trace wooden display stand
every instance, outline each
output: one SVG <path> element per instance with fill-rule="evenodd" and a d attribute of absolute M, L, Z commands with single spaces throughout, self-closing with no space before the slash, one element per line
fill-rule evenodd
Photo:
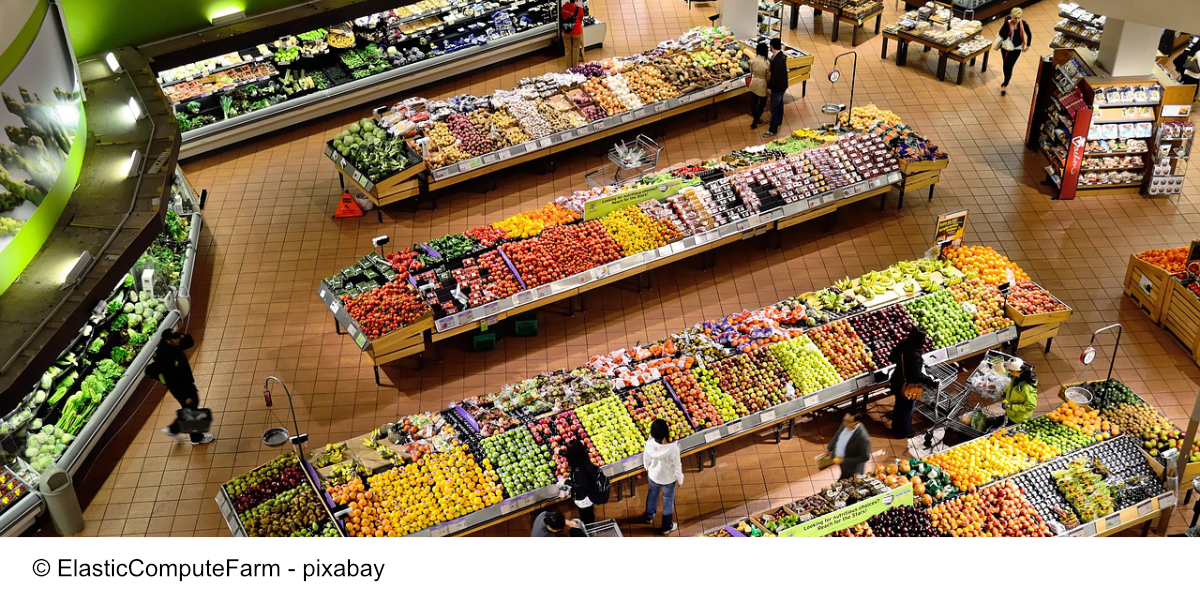
<path fill-rule="evenodd" d="M 936 74 L 939 81 L 945 81 L 948 61 L 952 60 L 960 64 L 956 80 L 956 85 L 961 85 L 964 79 L 966 66 L 975 64 L 978 57 L 983 56 L 981 72 L 986 72 L 991 45 L 986 46 L 982 49 L 970 55 L 960 55 L 955 52 L 960 44 L 975 38 L 978 34 L 968 36 L 949 45 L 943 45 L 902 30 L 884 30 L 881 51 L 881 59 L 887 59 L 889 41 L 897 42 L 895 62 L 897 66 L 906 66 L 909 46 L 914 43 L 924 47 L 926 51 L 933 50 L 938 53 L 938 60 Z"/>
<path fill-rule="evenodd" d="M 902 209 L 905 196 L 908 192 L 929 187 L 929 200 L 932 200 L 936 184 L 940 181 L 940 173 L 948 166 L 949 158 L 930 161 L 910 161 L 902 158 L 899 162 L 902 179 L 893 185 L 898 191 L 897 209 Z M 881 200 L 880 208 L 882 212 L 885 203 Z"/>
<path fill-rule="evenodd" d="M 1177 278 L 1171 277 L 1163 308 L 1161 321 L 1164 328 L 1175 336 L 1190 353 L 1194 361 L 1200 364 L 1200 298 L 1190 290 L 1185 287 Z"/>
<path fill-rule="evenodd" d="M 819 18 L 823 10 L 829 12 L 833 17 L 832 22 L 831 41 L 836 43 L 839 39 L 840 23 L 846 23 L 852 25 L 852 46 L 857 46 L 859 42 L 859 35 L 865 24 L 875 18 L 874 33 L 879 34 L 881 30 L 881 21 L 883 13 L 883 6 L 881 2 L 873 11 L 860 15 L 844 14 L 841 9 L 833 9 L 815 2 L 803 0 L 784 0 L 784 3 L 790 5 L 789 28 L 793 30 L 797 29 L 799 17 L 799 7 L 804 6 L 813 8 L 814 18 Z"/>
<path fill-rule="evenodd" d="M 1162 324 L 1163 312 L 1171 287 L 1172 275 L 1162 268 L 1141 259 L 1131 254 L 1124 282 L 1124 293 L 1146 312 L 1151 320 L 1157 324 Z"/>
<path fill-rule="evenodd" d="M 1061 325 L 1068 320 L 1073 311 L 1069 307 L 1067 310 L 1029 315 L 1024 315 L 1009 305 L 1005 305 L 1005 316 L 1012 320 L 1018 327 L 1018 336 L 1014 344 L 1018 349 L 1046 342 L 1044 352 L 1049 352 L 1054 338 L 1059 332 Z"/>

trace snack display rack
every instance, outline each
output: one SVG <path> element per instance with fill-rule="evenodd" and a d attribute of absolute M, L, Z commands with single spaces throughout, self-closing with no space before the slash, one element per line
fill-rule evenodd
<path fill-rule="evenodd" d="M 1058 16 L 1062 18 L 1054 27 L 1056 35 L 1049 43 L 1050 49 L 1085 49 L 1094 52 L 1098 50 L 1101 37 L 1106 19 L 1105 15 L 1096 15 L 1086 10 L 1075 3 L 1060 3 Z"/>
<path fill-rule="evenodd" d="M 1169 192 L 1182 186 L 1182 176 L 1176 174 L 1175 160 L 1153 155 L 1150 145 L 1159 139 L 1163 122 L 1172 121 L 1167 115 L 1190 114 L 1190 98 L 1195 86 L 1178 85 L 1161 78 L 1129 77 L 1101 77 L 1086 58 L 1073 49 L 1054 49 L 1052 60 L 1040 62 L 1027 138 L 1028 148 L 1041 150 L 1047 159 L 1048 180 L 1057 190 L 1056 199 L 1071 199 L 1080 194 L 1102 194 L 1117 189 L 1139 188 L 1146 192 Z M 1152 151 L 1161 154 L 1163 147 L 1157 147 Z"/>
<path fill-rule="evenodd" d="M 593 142 L 638 129 L 677 115 L 703 108 L 712 108 L 724 101 L 748 93 L 746 78 L 739 73 L 712 85 L 658 101 L 646 103 L 638 108 L 612 114 L 538 137 L 514 144 L 493 136 L 494 149 L 447 164 L 429 164 L 421 154 L 430 150 L 429 142 L 421 142 L 424 129 L 407 129 L 401 133 L 409 145 L 405 168 L 380 180 L 373 180 L 350 159 L 338 152 L 333 141 L 326 145 L 324 152 L 338 171 L 344 189 L 348 183 L 379 206 L 409 199 L 427 200 L 433 192 L 486 176 L 497 171 L 536 160 L 553 160 L 556 154 Z M 409 99 L 378 115 L 382 119 L 392 119 L 389 113 L 429 113 L 421 122 L 425 125 L 444 116 L 445 106 L 459 99 L 452 99 L 442 103 L 431 103 L 421 99 Z M 784 45 L 784 51 L 788 58 L 789 84 L 805 83 L 809 78 L 813 56 L 801 50 Z M 705 35 L 706 30 L 694 30 L 681 37 L 682 42 L 673 40 L 664 43 L 667 57 L 686 53 L 686 48 L 707 49 L 709 35 L 721 35 L 720 30 Z M 753 51 L 746 42 L 729 41 L 720 44 L 720 48 L 748 58 Z M 470 99 L 472 105 L 482 108 L 496 108 L 490 96 Z M 578 85 L 559 88 L 559 93 L 569 98 Z M 641 60 L 637 56 L 628 58 L 628 68 L 637 67 Z M 521 86 L 512 93 L 522 93 L 530 86 Z"/>
<path fill-rule="evenodd" d="M 793 30 L 798 28 L 800 6 L 811 7 L 815 19 L 819 19 L 823 11 L 831 14 L 831 41 L 836 43 L 839 38 L 840 24 L 845 23 L 852 26 L 852 46 L 859 45 L 859 35 L 865 26 L 871 19 L 875 19 L 874 34 L 880 34 L 883 9 L 881 0 L 783 0 L 783 4 L 790 5 L 789 28 Z"/>
<path fill-rule="evenodd" d="M 932 49 L 938 53 L 936 74 L 940 82 L 945 80 L 948 61 L 959 62 L 956 84 L 962 85 L 967 67 L 975 65 L 978 58 L 982 57 L 981 73 L 986 72 L 992 44 L 985 36 L 981 35 L 982 25 L 979 21 L 954 16 L 948 6 L 942 3 L 929 2 L 927 6 L 905 13 L 900 20 L 883 28 L 883 39 L 881 51 L 881 59 L 887 58 L 889 40 L 897 42 L 895 62 L 898 67 L 907 64 L 909 46 L 914 43 L 924 47 L 926 52 Z M 971 10 L 964 16 L 971 17 Z"/>
<path fill-rule="evenodd" d="M 389 10 L 267 40 L 243 49 L 187 64 L 164 63 L 158 72 L 158 82 L 174 107 L 183 132 L 182 159 L 330 113 L 545 48 L 558 38 L 556 0 L 496 0 L 475 4 L 459 4 L 441 0 L 419 0 Z"/>
<path fill-rule="evenodd" d="M 44 509 L 42 497 L 36 486 L 41 472 L 52 465 L 74 476 L 90 453 L 105 439 L 105 433 L 139 387 L 146 366 L 150 361 L 163 333 L 180 322 L 184 296 L 194 272 L 195 252 L 201 221 L 198 199 L 180 171 L 176 171 L 169 217 L 190 224 L 186 235 L 170 225 L 105 302 L 109 306 L 127 305 L 126 296 L 143 293 L 157 305 L 156 314 L 162 315 L 154 329 L 141 328 L 137 333 L 138 340 L 120 348 L 103 340 L 113 334 L 117 317 L 128 317 L 121 309 L 101 308 L 63 349 L 53 374 L 48 373 L 11 414 L 0 417 L 0 465 L 17 475 L 28 491 L 14 503 L 0 507 L 0 536 L 18 536 L 34 523 Z M 105 370 L 106 391 L 76 420 L 69 427 L 73 432 L 68 439 L 59 437 L 37 423 L 63 423 L 70 408 L 73 389 L 82 398 L 97 396 L 89 387 L 89 381 L 100 381 L 98 374 L 108 367 L 93 350 L 109 348 L 114 358 L 122 350 L 120 374 L 114 376 Z M 53 455 L 53 460 L 42 465 L 24 451 L 37 445 L 32 441 L 38 435 L 54 436 L 63 447 Z"/>

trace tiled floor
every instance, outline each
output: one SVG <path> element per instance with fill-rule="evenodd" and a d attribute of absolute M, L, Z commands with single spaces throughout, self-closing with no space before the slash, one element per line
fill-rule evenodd
<path fill-rule="evenodd" d="M 583 173 L 602 164 L 602 147 L 584 148 L 560 160 L 555 173 L 540 176 L 518 167 L 500 174 L 496 191 L 480 194 L 459 190 L 444 196 L 437 209 L 411 213 L 388 209 L 382 226 L 373 218 L 330 221 L 338 194 L 336 175 L 320 152 L 324 141 L 383 101 L 183 164 L 194 186 L 210 190 L 189 328 L 199 341 L 192 360 L 204 403 L 215 411 L 217 443 L 198 448 L 167 442 L 157 430 L 170 420 L 176 405 L 158 389 L 131 402 L 125 421 L 84 476 L 87 527 L 83 535 L 229 535 L 212 500 L 220 483 L 277 455 L 258 441 L 264 427 L 291 423 L 277 390 L 274 411 L 264 409 L 262 380 L 276 374 L 290 385 L 299 419 L 315 445 L 342 440 L 414 411 L 439 409 L 451 402 L 551 368 L 584 364 L 589 355 L 662 336 L 704 319 L 763 304 L 920 254 L 929 246 L 935 215 L 958 208 L 970 209 L 968 242 L 995 245 L 1077 310 L 1048 356 L 1033 348 L 1022 355 L 1038 367 L 1043 392 L 1042 412 L 1052 407 L 1060 382 L 1103 377 L 1102 367 L 1082 368 L 1076 359 L 1094 329 L 1116 321 L 1126 326 L 1115 374 L 1182 424 L 1197 392 L 1200 372 L 1172 337 L 1148 321 L 1120 292 L 1128 254 L 1144 248 L 1184 245 L 1200 231 L 1196 175 L 1178 200 L 1149 199 L 1127 194 L 1054 202 L 1040 184 L 1042 158 L 1022 148 L 1036 58 L 1022 59 L 1008 97 L 999 96 L 999 59 L 985 75 L 972 70 L 962 86 L 935 80 L 935 57 L 914 51 L 906 68 L 879 59 L 879 36 L 858 46 L 862 75 L 853 100 L 892 109 L 953 156 L 931 203 L 913 197 L 904 209 L 878 212 L 873 201 L 843 211 L 831 232 L 818 223 L 790 229 L 778 251 L 751 240 L 722 248 L 716 268 L 704 272 L 688 261 L 656 270 L 654 288 L 639 294 L 616 284 L 587 294 L 587 312 L 570 317 L 553 309 L 541 311 L 538 338 L 504 338 L 498 350 L 485 354 L 466 353 L 461 340 L 444 344 L 441 363 L 386 369 L 394 387 L 376 387 L 368 361 L 350 342 L 336 334 L 315 293 L 318 280 L 370 250 L 369 238 L 387 233 L 397 247 L 497 220 L 583 186 Z M 816 470 L 813 458 L 837 424 L 828 414 L 802 423 L 798 438 L 780 445 L 754 435 L 722 448 L 716 469 L 690 473 L 677 498 L 683 536 L 812 492 L 833 476 Z M 603 56 L 646 49 L 694 25 L 706 25 L 717 5 L 670 0 L 593 1 L 596 13 L 610 25 Z M 850 49 L 848 28 L 837 45 L 829 43 L 829 23 L 805 11 L 798 31 L 785 31 L 785 40 L 817 55 L 806 99 L 796 85 L 787 106 L 787 127 L 815 126 L 827 120 L 818 109 L 824 101 L 848 101 L 850 77 L 835 86 L 824 78 L 836 54 Z M 667 123 L 661 165 L 714 156 L 756 142 L 740 101 L 722 105 L 719 120 L 705 124 L 700 115 L 683 116 Z M 430 99 L 509 87 L 522 77 L 561 67 L 561 58 L 536 55 L 420 91 Z M 1052 35 L 1056 4 L 1047 0 L 1025 11 L 1040 53 Z M 886 437 L 885 403 L 873 406 L 868 425 L 881 461 L 904 449 Z M 641 497 L 605 506 L 600 515 L 623 519 L 638 514 Z M 483 533 L 527 535 L 529 520 L 521 518 Z M 623 522 L 627 536 L 649 531 Z M 886 20 L 894 20 L 893 2 L 887 2 Z"/>

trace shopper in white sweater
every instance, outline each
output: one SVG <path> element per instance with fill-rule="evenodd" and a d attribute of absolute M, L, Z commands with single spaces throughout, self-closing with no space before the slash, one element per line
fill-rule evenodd
<path fill-rule="evenodd" d="M 649 487 L 644 518 L 647 524 L 653 524 L 660 492 L 663 498 L 663 521 L 657 533 L 666 535 L 678 527 L 673 518 L 675 488 L 682 484 L 684 479 L 679 447 L 677 443 L 666 443 L 669 436 L 669 426 L 663 419 L 657 419 L 652 422 L 650 429 L 650 439 L 647 440 L 643 454 L 643 462 L 647 474 Z"/>

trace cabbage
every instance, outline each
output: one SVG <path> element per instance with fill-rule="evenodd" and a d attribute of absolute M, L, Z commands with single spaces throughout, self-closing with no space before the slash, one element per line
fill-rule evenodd
<path fill-rule="evenodd" d="M 42 432 L 48 435 L 53 435 L 56 433 L 55 428 L 52 424 L 47 424 L 41 428 Z"/>
<path fill-rule="evenodd" d="M 139 295 L 140 300 L 145 301 L 149 299 L 150 299 L 151 295 L 149 291 L 142 290 Z"/>
<path fill-rule="evenodd" d="M 34 458 L 38 456 L 37 447 L 27 447 L 25 451 L 25 457 L 30 459 Z"/>
<path fill-rule="evenodd" d="M 31 429 L 37 430 L 42 428 L 42 420 L 40 419 L 36 419 L 32 422 L 31 427 Z"/>
<path fill-rule="evenodd" d="M 61 443 L 54 446 L 54 452 L 55 456 L 60 456 L 64 453 L 65 449 L 65 445 Z"/>
<path fill-rule="evenodd" d="M 143 320 L 143 315 L 137 313 L 133 313 L 129 315 L 128 324 L 131 327 L 135 327 L 140 324 Z"/>
<path fill-rule="evenodd" d="M 65 444 L 69 444 L 73 441 L 74 437 L 72 434 L 68 433 L 62 432 L 61 441 Z"/>
<path fill-rule="evenodd" d="M 7 435 L 10 433 L 11 429 L 7 422 L 0 422 L 0 435 Z"/>
<path fill-rule="evenodd" d="M 128 313 L 132 313 L 135 309 L 135 305 L 132 303 L 126 303 L 123 308 L 123 312 Z"/>

